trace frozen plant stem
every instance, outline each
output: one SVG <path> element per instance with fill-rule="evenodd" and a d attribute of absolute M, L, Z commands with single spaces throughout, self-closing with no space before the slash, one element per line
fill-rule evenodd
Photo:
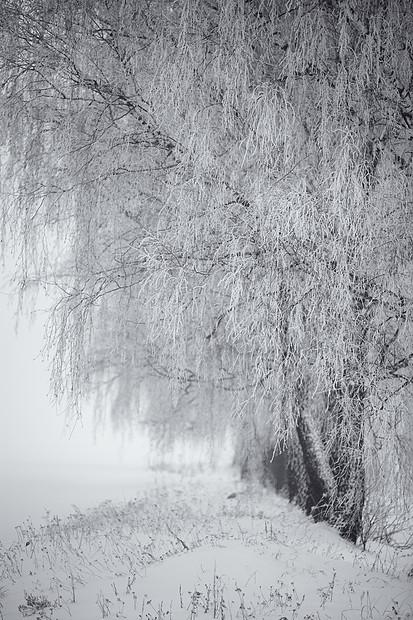
<path fill-rule="evenodd" d="M 327 602 L 328 601 L 332 602 L 333 598 L 333 593 L 335 584 L 336 576 L 336 572 L 334 572 L 333 575 L 332 579 L 329 583 L 327 587 L 318 589 L 319 594 L 321 599 L 321 607 L 324 611 L 325 606 Z"/>
<path fill-rule="evenodd" d="M 75 587 L 73 574 L 71 571 L 70 576 L 71 585 L 72 599 L 71 598 L 73 604 L 74 602 L 75 604 L 76 600 Z"/>

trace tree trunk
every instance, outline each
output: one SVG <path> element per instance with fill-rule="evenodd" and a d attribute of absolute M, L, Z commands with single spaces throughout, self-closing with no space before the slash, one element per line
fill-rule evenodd
<path fill-rule="evenodd" d="M 343 537 L 355 542 L 362 532 L 362 519 L 365 497 L 365 474 L 363 452 L 364 445 L 363 430 L 363 390 L 361 386 L 350 388 L 347 398 L 339 392 L 329 394 L 328 408 L 338 427 L 344 429 L 336 437 L 330 455 L 330 464 L 336 484 L 336 493 L 332 505 L 329 521 L 338 528 Z M 345 404 L 349 400 L 352 409 L 345 411 Z"/>
<path fill-rule="evenodd" d="M 362 517 L 365 493 L 365 478 L 363 457 L 362 390 L 360 386 L 349 391 L 345 398 L 337 391 L 331 391 L 327 398 L 327 418 L 331 420 L 336 430 L 332 446 L 330 442 L 330 432 L 319 428 L 301 386 L 296 393 L 300 400 L 296 431 L 288 446 L 288 494 L 291 501 L 295 502 L 317 521 L 326 521 L 338 529 L 341 536 L 355 543 L 362 530 Z M 351 404 L 351 411 L 345 411 L 346 404 Z"/>
<path fill-rule="evenodd" d="M 307 483 L 305 491 L 305 502 L 303 507 L 307 514 L 312 516 L 315 521 L 327 520 L 328 511 L 329 495 L 327 485 L 323 475 L 320 460 L 318 457 L 317 451 L 311 439 L 311 432 L 308 424 L 302 415 L 297 422 L 297 434 L 298 440 L 302 453 L 302 459 L 306 474 Z M 304 478 L 301 472 L 300 479 Z"/>

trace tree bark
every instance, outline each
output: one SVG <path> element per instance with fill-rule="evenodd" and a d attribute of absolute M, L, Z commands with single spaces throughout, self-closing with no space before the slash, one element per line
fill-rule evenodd
<path fill-rule="evenodd" d="M 365 497 L 365 474 L 363 454 L 364 441 L 363 432 L 363 386 L 350 387 L 347 397 L 339 392 L 332 392 L 329 396 L 328 406 L 329 412 L 339 427 L 345 428 L 346 432 L 342 432 L 337 435 L 330 454 L 330 464 L 336 484 L 336 493 L 332 503 L 329 521 L 338 528 L 342 536 L 355 543 L 362 532 L 362 520 Z M 350 401 L 351 410 L 344 411 L 346 402 Z"/>
<path fill-rule="evenodd" d="M 331 424 L 322 431 L 318 427 L 301 385 L 297 391 L 299 412 L 295 434 L 288 445 L 288 493 L 290 501 L 294 501 L 309 515 L 316 521 L 326 521 L 338 529 L 342 537 L 355 543 L 362 532 L 362 519 L 365 495 L 365 477 L 363 455 L 363 433 L 362 416 L 364 396 L 362 386 L 354 387 L 345 395 L 334 389 L 326 396 L 326 412 Z M 334 441 L 330 444 L 331 426 L 335 427 Z"/>

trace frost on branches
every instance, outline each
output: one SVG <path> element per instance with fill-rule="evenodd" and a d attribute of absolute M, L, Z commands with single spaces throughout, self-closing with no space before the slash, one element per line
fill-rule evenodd
<path fill-rule="evenodd" d="M 387 497 L 390 505 L 407 499 L 411 477 L 412 289 L 412 102 L 413 16 L 410 2 L 230 0 L 67 0 L 5 0 L 0 11 L 2 99 L 1 103 L 3 235 L 9 245 L 20 243 L 22 287 L 43 282 L 57 298 L 50 321 L 49 342 L 55 352 L 52 381 L 56 395 L 69 394 L 74 408 L 97 381 L 110 395 L 117 420 L 142 414 L 167 444 L 184 434 L 216 441 L 231 427 L 235 441 L 237 462 L 245 475 L 272 476 L 307 512 L 338 527 L 343 536 L 353 541 L 366 533 L 379 536 L 385 515 L 372 527 L 379 498 Z"/>

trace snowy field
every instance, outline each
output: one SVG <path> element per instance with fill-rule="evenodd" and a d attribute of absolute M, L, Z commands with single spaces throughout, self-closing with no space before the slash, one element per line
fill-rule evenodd
<path fill-rule="evenodd" d="M 132 498 L 138 489 L 143 490 L 153 482 L 144 470 L 129 466 L 110 466 L 85 464 L 81 465 L 62 463 L 13 463 L 1 462 L 0 467 L 0 496 L 1 500 L 0 539 L 3 543 L 11 542 L 16 534 L 15 526 L 29 519 L 35 527 L 40 527 L 48 513 L 62 517 L 68 516 L 73 510 L 73 503 L 83 510 L 108 498 L 115 501 L 121 501 Z"/>
<path fill-rule="evenodd" d="M 413 550 L 397 551 L 382 544 L 365 551 L 340 539 L 336 532 L 324 524 L 313 524 L 302 512 L 271 492 L 242 484 L 229 469 L 216 473 L 206 472 L 186 477 L 174 472 L 151 472 L 136 481 L 135 497 L 122 503 L 107 501 L 88 509 L 72 506 L 71 514 L 64 517 L 51 514 L 38 527 L 26 521 L 15 529 L 15 540 L 0 547 L 1 607 L 0 619 L 10 620 L 25 617 L 60 620 L 91 620 L 103 618 L 122 618 L 130 620 L 261 619 L 281 620 L 300 619 L 312 620 L 399 619 L 413 618 Z"/>

